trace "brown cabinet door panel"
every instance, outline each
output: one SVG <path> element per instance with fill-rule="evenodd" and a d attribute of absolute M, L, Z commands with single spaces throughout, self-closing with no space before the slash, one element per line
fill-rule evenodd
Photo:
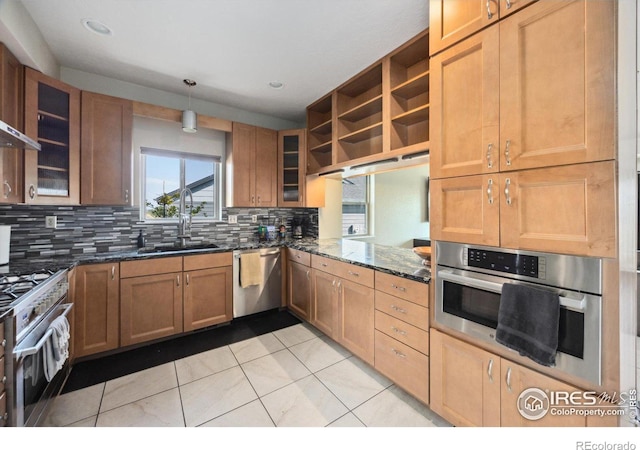
<path fill-rule="evenodd" d="M 572 2 L 559 0 L 539 2 L 500 22 L 500 167 L 502 171 L 612 159 L 615 157 L 615 57 L 614 2 L 585 0 Z"/>
<path fill-rule="evenodd" d="M 338 320 L 338 334 L 337 341 L 356 355 L 370 364 L 374 364 L 374 329 L 375 325 L 374 314 L 375 309 L 374 300 L 374 289 L 348 280 L 340 279 L 339 283 Z"/>
<path fill-rule="evenodd" d="M 431 181 L 430 191 L 432 208 L 439 213 L 432 215 L 431 224 L 431 239 L 494 246 L 500 246 L 500 206 L 499 176 L 495 174 L 444 179 Z"/>
<path fill-rule="evenodd" d="M 255 155 L 255 191 L 256 201 L 255 206 L 260 207 L 277 207 L 278 169 L 278 135 L 277 131 L 263 128 L 257 128 L 256 132 Z"/>
<path fill-rule="evenodd" d="M 499 169 L 498 151 L 499 141 L 500 92 L 499 77 L 500 60 L 499 55 L 499 27 L 491 27 L 434 57 L 430 61 L 430 159 L 430 174 L 432 178 L 439 178 L 495 172 Z"/>
<path fill-rule="evenodd" d="M 184 272 L 184 331 L 189 331 L 217 324 L 231 321 L 233 317 L 232 296 L 232 267 L 219 267 L 188 272 Z"/>
<path fill-rule="evenodd" d="M 288 305 L 291 310 L 302 319 L 306 320 L 310 320 L 311 298 L 311 269 L 307 266 L 291 261 L 288 264 Z"/>
<path fill-rule="evenodd" d="M 503 190 L 500 211 L 500 221 L 501 247 L 515 248 L 590 256 L 615 257 L 616 251 L 615 163 L 611 161 L 522 171 L 500 174 L 500 184 Z"/>
<path fill-rule="evenodd" d="M 183 311 L 182 292 L 183 275 L 182 272 L 121 279 L 121 342 L 123 346 L 152 340 L 180 333 L 183 329 Z"/>
<path fill-rule="evenodd" d="M 74 316 L 74 348 L 75 356 L 79 357 L 114 349 L 119 347 L 120 298 L 119 293 L 119 269 L 118 264 L 92 264 L 90 265 L 81 265 L 75 269 L 74 304 L 73 312 Z"/>
<path fill-rule="evenodd" d="M 81 203 L 93 205 L 127 205 L 131 203 L 131 186 L 133 103 L 129 100 L 83 91 L 81 97 Z"/>
<path fill-rule="evenodd" d="M 227 166 L 227 176 L 232 176 L 232 188 L 229 193 L 228 197 L 228 206 L 240 207 L 243 206 L 251 207 L 256 205 L 255 200 L 255 159 L 256 127 L 235 122 L 233 123 L 232 144 L 232 161 L 229 168 Z"/>
<path fill-rule="evenodd" d="M 314 269 L 312 271 L 313 285 L 311 319 L 311 323 L 328 336 L 334 338 L 338 336 L 336 330 L 338 299 L 337 282 L 336 277 L 330 274 Z"/>

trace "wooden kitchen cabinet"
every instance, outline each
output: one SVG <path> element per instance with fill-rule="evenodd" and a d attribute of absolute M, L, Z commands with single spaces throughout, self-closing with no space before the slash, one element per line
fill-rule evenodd
<path fill-rule="evenodd" d="M 431 178 L 440 178 L 564 165 L 613 159 L 615 155 L 615 65 L 614 4 L 610 2 L 594 2 L 586 0 L 572 2 L 558 1 L 537 2 L 433 57 L 430 63 L 433 86 L 431 98 Z"/>
<path fill-rule="evenodd" d="M 474 176 L 436 180 L 431 181 L 432 206 L 442 213 L 433 217 L 431 225 L 431 239 L 465 243 L 600 257 L 614 257 L 616 253 L 615 244 L 616 209 L 613 200 L 615 196 L 615 161 L 605 161 L 593 163 Z"/>
<path fill-rule="evenodd" d="M 305 207 L 306 158 L 306 129 L 298 129 L 296 130 L 286 130 L 278 131 L 278 207 Z"/>
<path fill-rule="evenodd" d="M 311 312 L 310 323 L 328 336 L 336 340 L 338 334 L 336 321 L 337 321 L 338 296 L 337 281 L 335 276 L 317 269 L 312 269 L 312 275 L 313 281 L 312 285 Z"/>
<path fill-rule="evenodd" d="M 576 414 L 566 415 L 554 415 L 550 412 L 540 419 L 534 421 L 524 418 L 518 410 L 518 398 L 523 391 L 529 388 L 536 388 L 545 392 L 558 391 L 571 393 L 581 391 L 575 387 L 559 381 L 447 335 L 437 330 L 431 329 L 431 409 L 456 426 L 539 426 L 543 427 L 558 426 L 584 427 L 592 424 L 596 426 L 612 426 L 611 421 L 588 420 L 585 416 Z"/>
<path fill-rule="evenodd" d="M 296 262 L 289 259 L 287 269 L 287 305 L 292 312 L 304 320 L 310 321 L 311 315 L 311 301 L 312 295 L 311 282 L 311 268 L 307 265 Z"/>
<path fill-rule="evenodd" d="M 333 164 L 333 112 L 334 108 L 333 103 L 333 99 L 338 94 L 329 94 L 307 107 L 307 140 L 308 144 L 307 155 L 307 164 L 306 173 L 313 174 L 321 172 L 326 168 Z"/>
<path fill-rule="evenodd" d="M 130 205 L 131 201 L 133 102 L 129 100 L 83 91 L 81 95 L 81 194 L 80 199 L 82 204 L 93 205 Z"/>
<path fill-rule="evenodd" d="M 231 142 L 227 147 L 227 207 L 276 207 L 278 195 L 278 135 L 277 131 L 234 122 L 233 127 Z"/>
<path fill-rule="evenodd" d="M 369 364 L 374 365 L 374 291 L 372 286 L 366 286 L 350 280 L 341 279 L 338 283 L 337 326 L 338 333 L 336 340 L 342 345 Z"/>
<path fill-rule="evenodd" d="M 183 331 L 183 288 L 182 257 L 171 257 L 137 261 L 126 261 L 121 263 L 120 300 L 121 304 L 121 345 L 126 346 L 177 334 Z"/>
<path fill-rule="evenodd" d="M 448 336 L 432 328 L 430 332 L 430 408 L 455 426 L 476 426 L 495 427 L 500 426 L 500 370 L 501 358 L 485 351 Z"/>
<path fill-rule="evenodd" d="M 230 322 L 233 318 L 233 287 L 232 252 L 188 256 L 184 256 L 184 324 L 183 328 L 185 332 L 223 323 Z"/>
<path fill-rule="evenodd" d="M 376 271 L 375 276 L 375 368 L 425 404 L 429 404 L 429 290 L 427 284 Z"/>
<path fill-rule="evenodd" d="M 535 0 L 430 0 L 429 4 L 430 12 L 430 54 L 434 55 L 444 49 L 464 39 L 482 29 L 497 22 L 521 8 L 531 3 Z"/>
<path fill-rule="evenodd" d="M 80 357 L 115 349 L 119 347 L 120 338 L 119 334 L 120 328 L 120 272 L 118 263 L 103 263 L 95 264 L 81 265 L 75 268 L 75 279 L 73 289 L 74 340 L 73 344 L 75 357 Z"/>
<path fill-rule="evenodd" d="M 25 150 L 24 163 L 24 201 L 29 204 L 64 205 L 80 204 L 80 90 L 27 67 L 25 71 L 25 93 L 24 120 L 25 134 L 36 139 L 41 145 L 41 151 Z"/>
<path fill-rule="evenodd" d="M 23 131 L 23 104 L 24 68 L 13 54 L 0 42 L 0 119 L 17 130 Z M 2 184 L 2 189 L 0 197 L 0 203 L 18 203 L 22 202 L 24 188 L 23 183 L 24 170 L 23 166 L 24 150 L 13 148 L 0 148 L 0 180 Z"/>

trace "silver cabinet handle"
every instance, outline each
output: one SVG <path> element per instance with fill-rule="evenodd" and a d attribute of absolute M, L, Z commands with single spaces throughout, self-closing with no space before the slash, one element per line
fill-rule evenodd
<path fill-rule="evenodd" d="M 506 164 L 507 166 L 511 166 L 510 151 L 510 140 L 506 140 L 505 155 Z"/>
<path fill-rule="evenodd" d="M 505 189 L 504 191 L 507 205 L 511 205 L 512 204 L 512 200 L 510 194 L 510 178 L 507 178 L 505 181 Z"/>
<path fill-rule="evenodd" d="M 29 189 L 28 193 L 30 198 L 33 199 L 35 198 L 35 192 L 36 194 L 35 188 L 33 184 L 31 184 L 29 188 Z"/>
<path fill-rule="evenodd" d="M 325 263 L 321 263 L 322 268 L 323 267 L 327 267 L 329 265 Z"/>
<path fill-rule="evenodd" d="M 486 5 L 487 13 L 487 17 L 490 21 L 492 19 L 493 15 L 491 11 L 490 5 L 491 1 L 489 0 L 487 0 Z"/>
<path fill-rule="evenodd" d="M 261 203 L 261 198 L 259 195 L 257 199 L 258 201 L 258 205 L 262 204 Z"/>
<path fill-rule="evenodd" d="M 506 0 L 506 8 L 507 10 L 511 8 L 512 5 L 511 0 Z"/>
<path fill-rule="evenodd" d="M 493 167 L 492 158 L 492 152 L 493 144 L 491 143 L 488 144 L 487 153 L 487 166 L 488 168 L 492 168 Z"/>
<path fill-rule="evenodd" d="M 393 288 L 401 291 L 403 292 L 407 291 L 405 290 L 407 289 L 401 286 L 398 286 L 392 283 L 391 286 Z"/>
<path fill-rule="evenodd" d="M 339 280 L 337 285 L 338 293 L 341 290 L 342 284 L 341 280 Z"/>
<path fill-rule="evenodd" d="M 512 369 L 510 368 L 507 369 L 507 370 L 505 379 L 507 388 L 509 392 L 512 392 L 511 381 L 511 373 Z"/>
<path fill-rule="evenodd" d="M 4 182 L 4 186 L 8 189 L 5 189 L 5 191 L 4 198 L 8 198 L 12 191 L 12 190 L 11 186 L 7 180 L 5 180 Z"/>
<path fill-rule="evenodd" d="M 493 383 L 493 376 L 492 372 L 493 366 L 493 359 L 490 359 L 489 362 L 487 372 L 489 380 L 489 381 Z"/>
<path fill-rule="evenodd" d="M 398 307 L 394 305 L 391 305 L 391 308 L 396 311 L 403 314 L 405 314 L 408 312 L 405 309 Z"/>
<path fill-rule="evenodd" d="M 1 382 L 4 386 L 6 384 L 7 378 L 6 376 L 3 376 L 2 380 L 0 380 L 0 384 Z"/>
<path fill-rule="evenodd" d="M 6 339 L 4 339 L 0 342 L 0 346 L 4 348 L 5 346 L 6 348 Z"/>
<path fill-rule="evenodd" d="M 129 201 L 129 190 L 127 189 L 125 189 L 124 193 L 125 199 L 125 203 L 128 203 Z"/>
<path fill-rule="evenodd" d="M 335 278 L 332 282 L 332 286 L 335 287 L 336 286 L 336 282 Z"/>
<path fill-rule="evenodd" d="M 180 276 L 178 275 L 176 276 L 177 284 L 176 284 L 178 288 L 180 285 Z"/>
<path fill-rule="evenodd" d="M 115 278 L 115 266 L 112 266 L 111 271 L 111 279 L 114 280 Z"/>
<path fill-rule="evenodd" d="M 255 204 L 255 196 L 252 196 L 251 199 L 251 204 Z"/>
<path fill-rule="evenodd" d="M 403 336 L 406 336 L 407 334 L 407 332 L 403 330 L 401 330 L 395 327 L 396 326 L 391 326 L 391 329 L 394 333 L 399 334 Z"/>
<path fill-rule="evenodd" d="M 397 356 L 402 358 L 406 358 L 406 355 L 405 355 L 401 352 L 393 348 L 392 349 L 393 353 Z"/>
<path fill-rule="evenodd" d="M 349 274 L 356 277 L 359 277 L 359 273 L 353 272 L 349 270 L 348 273 Z"/>
<path fill-rule="evenodd" d="M 308 269 L 306 272 L 306 276 L 309 281 L 310 278 L 310 272 Z"/>
<path fill-rule="evenodd" d="M 487 192 L 488 202 L 490 205 L 493 204 L 494 201 L 492 192 L 493 190 L 493 180 L 489 178 L 488 183 Z"/>
<path fill-rule="evenodd" d="M 301 255 L 296 255 L 296 258 L 301 259 Z"/>
<path fill-rule="evenodd" d="M 189 278 L 189 274 L 186 274 L 186 286 L 188 287 L 190 282 Z"/>

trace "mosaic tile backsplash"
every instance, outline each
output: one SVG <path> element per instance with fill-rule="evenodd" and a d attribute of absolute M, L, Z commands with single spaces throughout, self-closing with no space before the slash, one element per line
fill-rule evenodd
<path fill-rule="evenodd" d="M 84 206 L 49 206 L 1 205 L 0 210 L 0 225 L 11 225 L 11 238 L 10 259 L 15 259 L 44 256 L 81 254 L 128 250 L 136 248 L 138 234 L 141 229 L 148 247 L 171 244 L 177 241 L 177 222 L 151 223 L 139 220 L 139 207 Z M 291 237 L 294 222 L 302 222 L 307 237 L 318 237 L 318 210 L 314 208 L 223 208 L 221 222 L 193 222 L 191 243 L 237 244 L 258 241 L 258 224 L 271 225 L 286 224 L 287 237 Z M 45 216 L 57 216 L 57 229 L 45 228 Z M 228 215 L 237 215 L 237 223 L 228 224 Z M 253 214 L 257 216 L 258 223 L 251 222 Z"/>

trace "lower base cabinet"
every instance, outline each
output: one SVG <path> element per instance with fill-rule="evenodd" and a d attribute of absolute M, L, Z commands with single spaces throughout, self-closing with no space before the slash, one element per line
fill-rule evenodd
<path fill-rule="evenodd" d="M 374 289 L 348 280 L 340 280 L 338 287 L 339 292 L 337 309 L 338 313 L 337 317 L 338 321 L 336 341 L 369 364 L 374 365 Z"/>
<path fill-rule="evenodd" d="M 81 265 L 75 268 L 73 284 L 70 289 L 74 305 L 73 310 L 73 352 L 75 357 L 80 357 L 115 349 L 119 347 L 120 313 L 120 295 L 119 288 L 120 284 L 119 263 L 114 263 Z"/>
<path fill-rule="evenodd" d="M 545 392 L 558 391 L 573 393 L 580 389 L 534 371 L 435 330 L 431 328 L 430 377 L 431 409 L 456 426 L 478 426 L 491 427 L 506 426 L 529 427 L 533 426 L 554 427 L 616 426 L 615 416 L 601 418 L 574 414 L 568 415 L 555 415 L 549 412 L 540 419 L 530 420 L 521 415 L 518 406 L 518 399 L 521 393 L 529 388 L 537 388 Z"/>

